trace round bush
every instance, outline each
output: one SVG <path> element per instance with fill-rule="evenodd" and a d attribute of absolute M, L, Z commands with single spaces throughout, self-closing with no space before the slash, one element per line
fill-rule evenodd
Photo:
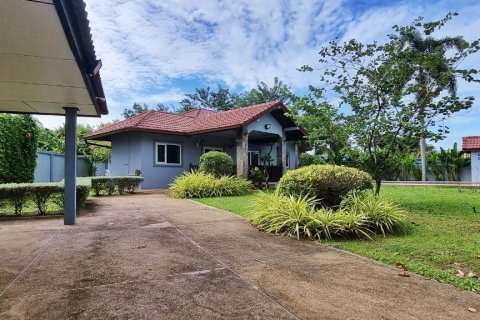
<path fill-rule="evenodd" d="M 278 192 L 285 195 L 291 195 L 301 197 L 308 195 L 317 199 L 320 205 L 327 207 L 336 207 L 340 205 L 342 198 L 346 196 L 350 191 L 368 189 L 372 188 L 373 184 L 372 178 L 367 173 L 354 168 L 335 165 L 312 165 L 289 171 L 280 179 L 278 186 Z"/>
<path fill-rule="evenodd" d="M 200 157 L 200 163 L 199 170 L 204 173 L 214 175 L 215 177 L 228 176 L 232 174 L 233 166 L 233 161 L 230 155 L 224 152 L 215 151 L 211 151 L 204 154 Z"/>

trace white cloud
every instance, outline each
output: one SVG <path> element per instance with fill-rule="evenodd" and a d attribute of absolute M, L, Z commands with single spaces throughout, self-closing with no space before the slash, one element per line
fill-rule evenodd
<path fill-rule="evenodd" d="M 319 1 L 303 0 L 269 1 L 247 0 L 226 1 L 222 0 L 203 1 L 183 0 L 86 0 L 97 55 L 103 60 L 102 76 L 110 112 L 117 118 L 123 109 L 135 101 L 149 103 L 152 107 L 157 103 L 169 103 L 182 100 L 185 88 L 175 88 L 172 83 L 192 79 L 205 79 L 205 85 L 223 83 L 232 88 L 247 89 L 253 87 L 260 81 L 271 82 L 275 75 L 293 87 L 300 89 L 310 84 L 321 86 L 319 73 L 300 73 L 295 69 L 305 64 L 316 65 L 319 49 L 330 40 L 356 38 L 362 41 L 384 40 L 394 24 L 402 25 L 410 22 L 419 15 L 425 16 L 426 20 L 439 19 L 449 10 L 458 10 L 462 14 L 444 28 L 439 35 L 463 34 L 468 41 L 479 36 L 480 22 L 477 16 L 480 11 L 480 4 L 466 0 L 449 0 L 426 2 L 408 1 L 394 2 L 357 9 L 359 4 L 350 0 L 329 0 Z M 460 94 L 475 94 L 480 98 L 474 85 L 461 86 Z M 465 62 L 478 65 L 478 57 Z M 478 106 L 473 114 L 478 117 Z"/>

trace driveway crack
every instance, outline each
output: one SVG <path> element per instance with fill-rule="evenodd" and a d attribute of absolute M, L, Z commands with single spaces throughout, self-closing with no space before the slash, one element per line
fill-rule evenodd
<path fill-rule="evenodd" d="M 60 232 L 61 231 L 56 231 L 52 237 L 47 242 L 39 251 L 36 255 L 20 273 L 10 283 L 0 294 L 0 298 L 2 297 L 9 288 L 13 286 L 13 285 L 30 267 L 45 251 L 50 245 Z"/>
<path fill-rule="evenodd" d="M 257 291 L 269 300 L 278 306 L 288 314 L 294 318 L 300 320 L 300 318 L 294 314 L 283 305 L 265 292 L 259 287 L 254 284 L 244 277 L 239 274 L 224 262 L 215 256 L 210 252 L 195 241 L 184 233 L 182 231 L 172 224 L 173 228 L 184 237 L 194 245 L 202 251 L 209 256 L 214 259 L 226 269 L 232 273 L 252 288 Z"/>

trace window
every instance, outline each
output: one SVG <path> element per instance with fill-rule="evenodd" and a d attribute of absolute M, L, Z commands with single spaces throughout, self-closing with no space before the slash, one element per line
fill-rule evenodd
<path fill-rule="evenodd" d="M 255 166 L 259 165 L 259 151 L 248 151 L 248 162 L 249 166 Z"/>
<path fill-rule="evenodd" d="M 203 153 L 206 153 L 212 151 L 218 151 L 222 152 L 223 150 L 222 148 L 218 147 L 209 147 L 205 146 L 203 150 Z"/>
<path fill-rule="evenodd" d="M 286 168 L 290 169 L 290 154 L 288 153 L 286 153 Z"/>
<path fill-rule="evenodd" d="M 158 142 L 156 145 L 156 164 L 171 165 L 181 165 L 181 145 L 177 144 L 166 143 L 162 143 Z"/>

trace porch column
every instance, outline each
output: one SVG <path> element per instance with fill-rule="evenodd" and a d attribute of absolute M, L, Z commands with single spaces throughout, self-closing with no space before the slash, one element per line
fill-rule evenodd
<path fill-rule="evenodd" d="M 286 135 L 284 129 L 282 132 L 282 136 L 280 141 L 281 145 L 281 160 L 282 172 L 282 176 L 285 174 L 286 170 Z"/>
<path fill-rule="evenodd" d="M 76 221 L 76 183 L 77 153 L 76 136 L 77 114 L 78 109 L 74 107 L 65 107 L 65 164 L 64 187 L 64 225 L 73 225 Z"/>
<path fill-rule="evenodd" d="M 236 166 L 237 176 L 240 177 L 248 178 L 248 133 L 246 129 L 242 129 L 239 134 L 236 140 Z"/>

